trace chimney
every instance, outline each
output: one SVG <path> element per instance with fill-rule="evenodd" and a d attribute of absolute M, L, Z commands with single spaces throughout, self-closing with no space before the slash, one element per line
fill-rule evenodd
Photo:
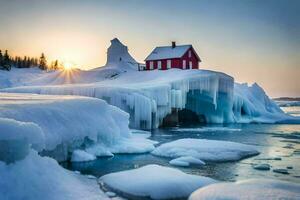
<path fill-rule="evenodd" d="M 175 48 L 176 46 L 176 42 L 174 41 L 172 41 L 172 48 Z"/>

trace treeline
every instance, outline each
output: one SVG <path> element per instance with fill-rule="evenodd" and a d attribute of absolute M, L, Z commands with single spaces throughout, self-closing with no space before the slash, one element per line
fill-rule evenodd
<path fill-rule="evenodd" d="M 58 60 L 54 61 L 49 64 L 48 63 L 45 55 L 43 52 L 39 58 L 26 56 L 22 57 L 18 56 L 13 57 L 12 55 L 11 57 L 6 49 L 3 54 L 1 50 L 0 51 L 0 69 L 3 68 L 9 70 L 11 69 L 11 67 L 21 68 L 25 68 L 38 67 L 42 70 L 54 70 L 63 69 L 63 65 Z"/>

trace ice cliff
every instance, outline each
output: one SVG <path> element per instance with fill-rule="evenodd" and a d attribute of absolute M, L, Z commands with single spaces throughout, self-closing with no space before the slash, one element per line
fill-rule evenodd
<path fill-rule="evenodd" d="M 273 123 L 285 120 L 293 120 L 293 118 L 284 114 L 274 102 L 270 100 L 263 90 L 256 84 L 249 86 L 245 84 L 235 84 L 233 78 L 223 73 L 205 70 L 183 70 L 175 69 L 167 70 L 137 71 L 137 63 L 128 52 L 128 48 L 121 43 L 118 39 L 112 39 L 111 45 L 108 49 L 107 61 L 106 66 L 88 71 L 82 71 L 78 70 L 71 72 L 64 76 L 62 71 L 58 77 L 57 72 L 48 74 L 46 76 L 30 82 L 27 86 L 3 89 L 0 91 L 11 92 L 64 95 L 75 95 L 93 97 L 105 100 L 109 104 L 119 107 L 130 115 L 130 127 L 140 129 L 151 129 L 156 128 L 162 125 L 172 125 L 189 121 L 212 123 L 239 123 L 262 122 Z M 71 80 L 67 83 L 66 79 Z"/>

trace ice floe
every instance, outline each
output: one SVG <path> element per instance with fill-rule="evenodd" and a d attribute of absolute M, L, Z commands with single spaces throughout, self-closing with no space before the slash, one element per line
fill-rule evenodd
<path fill-rule="evenodd" d="M 198 159 L 205 161 L 218 162 L 235 161 L 247 157 L 259 154 L 258 150 L 253 146 L 234 142 L 226 141 L 213 140 L 201 139 L 192 139 L 188 138 L 186 139 L 181 139 L 159 145 L 155 150 L 151 152 L 153 155 L 172 158 L 177 158 L 185 156 L 195 157 L 193 158 Z"/>
<path fill-rule="evenodd" d="M 140 199 L 144 198 L 159 199 L 166 199 L 187 198 L 191 193 L 197 189 L 202 187 L 217 182 L 211 178 L 187 174 L 176 169 L 161 166 L 157 165 L 148 165 L 141 168 L 118 172 L 105 175 L 99 178 L 99 182 L 104 183 L 104 186 L 126 198 L 131 198 Z"/>

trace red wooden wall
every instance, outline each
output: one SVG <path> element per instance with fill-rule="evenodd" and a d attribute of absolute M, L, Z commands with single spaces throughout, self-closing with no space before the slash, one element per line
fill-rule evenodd
<path fill-rule="evenodd" d="M 199 62 L 195 53 L 191 47 L 181 58 L 166 59 L 158 60 L 154 60 L 153 63 L 153 69 L 158 69 L 158 61 L 161 61 L 162 63 L 162 70 L 167 70 L 167 60 L 171 60 L 171 68 L 176 68 L 183 69 L 183 60 L 186 60 L 186 69 L 189 69 L 189 62 L 192 61 L 192 69 L 198 69 L 199 67 Z M 150 61 L 146 61 L 146 70 L 150 70 Z M 188 56 L 188 53 L 191 49 L 191 57 Z"/>

